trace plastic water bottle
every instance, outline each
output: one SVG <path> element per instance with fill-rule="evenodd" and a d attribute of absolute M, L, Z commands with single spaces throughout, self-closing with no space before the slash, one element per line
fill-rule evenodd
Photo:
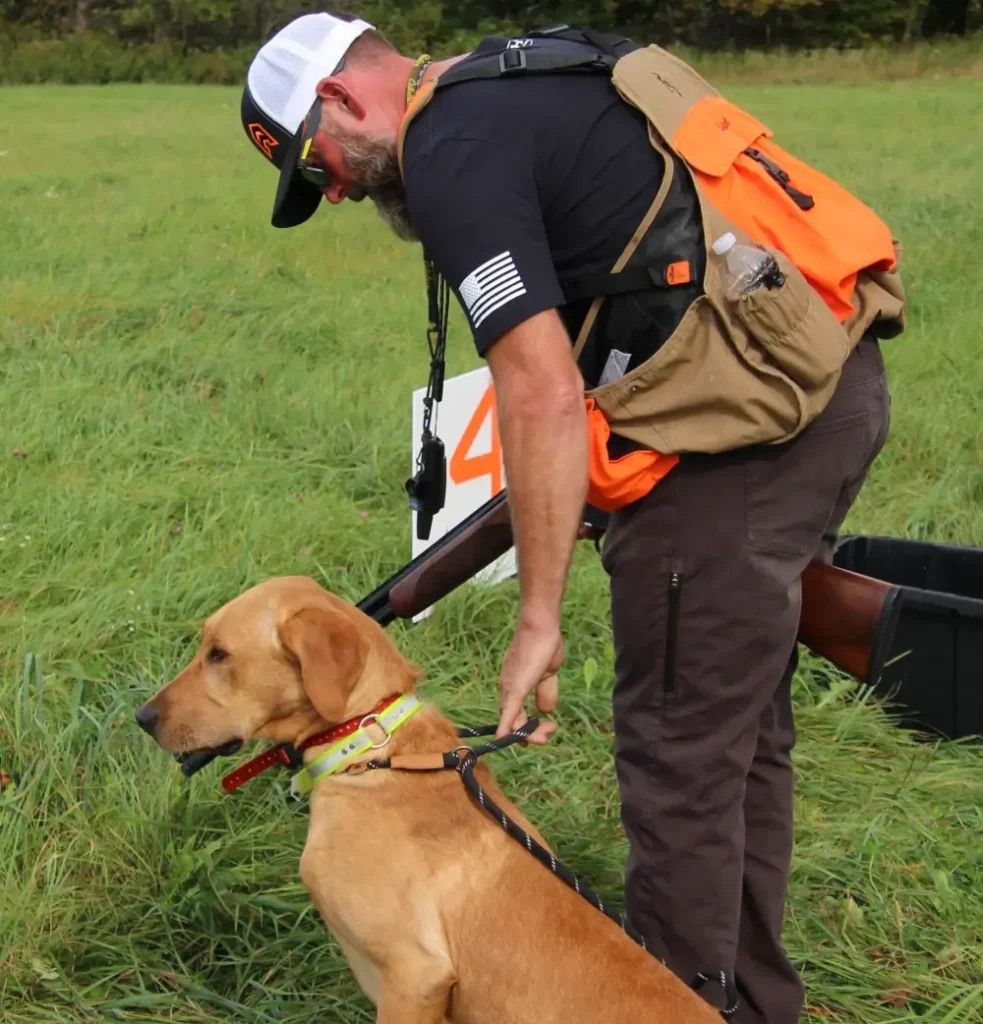
<path fill-rule="evenodd" d="M 769 287 L 780 287 L 784 282 L 784 277 L 778 265 L 772 256 L 758 247 L 740 244 L 733 233 L 728 232 L 714 242 L 712 248 L 715 255 L 724 259 L 726 267 L 726 291 L 729 298 L 736 301 L 752 292 L 764 284 Z"/>

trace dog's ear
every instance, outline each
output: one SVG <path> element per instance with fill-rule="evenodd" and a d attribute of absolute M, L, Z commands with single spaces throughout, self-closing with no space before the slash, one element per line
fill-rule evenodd
<path fill-rule="evenodd" d="M 311 606 L 296 612 L 279 627 L 280 642 L 299 661 L 304 689 L 318 713 L 331 725 L 343 721 L 347 701 L 364 668 L 367 653 L 365 640 L 354 622 L 345 615 L 321 607 Z"/>

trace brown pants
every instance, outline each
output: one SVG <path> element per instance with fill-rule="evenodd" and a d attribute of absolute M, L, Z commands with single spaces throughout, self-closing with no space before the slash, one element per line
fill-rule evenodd
<path fill-rule="evenodd" d="M 616 650 L 616 682 L 613 705 L 622 817 L 631 848 L 625 877 L 629 919 L 683 979 L 690 983 L 698 971 L 725 973 L 736 980 L 741 1002 L 739 1024 L 794 1024 L 802 1009 L 803 985 L 780 942 L 793 836 L 793 773 L 790 755 L 795 739 L 790 698 L 800 607 L 800 574 L 811 558 L 829 557 L 841 524 L 887 436 L 890 404 L 883 361 L 876 341 L 863 340 L 847 362 L 837 391 L 823 414 L 794 441 L 717 455 L 686 457 L 648 497 L 611 517 L 602 559 L 611 578 L 612 618 Z M 723 1005 L 707 986 L 703 991 L 715 1005 Z"/>

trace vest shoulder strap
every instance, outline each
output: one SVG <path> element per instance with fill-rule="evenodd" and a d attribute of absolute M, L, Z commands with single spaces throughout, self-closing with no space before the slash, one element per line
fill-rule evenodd
<path fill-rule="evenodd" d="M 637 42 L 618 34 L 600 32 L 589 27 L 577 28 L 565 24 L 529 31 L 526 36 L 533 38 L 553 38 L 591 46 L 612 57 L 619 58 L 641 47 Z"/>
<path fill-rule="evenodd" d="M 593 48 L 585 48 L 579 52 L 559 52 L 549 49 L 508 48 L 497 53 L 477 54 L 454 66 L 439 76 L 436 86 L 437 90 L 468 81 L 496 79 L 528 74 L 536 74 L 562 72 L 587 72 L 611 74 L 618 59 Z"/>

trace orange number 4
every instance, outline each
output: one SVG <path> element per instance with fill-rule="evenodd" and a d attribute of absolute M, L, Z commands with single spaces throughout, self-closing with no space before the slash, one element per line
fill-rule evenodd
<path fill-rule="evenodd" d="M 502 488 L 502 467 L 501 444 L 497 421 L 497 414 L 493 386 L 490 385 L 485 391 L 464 431 L 462 436 L 449 461 L 449 475 L 454 483 L 459 484 L 486 476 L 491 477 L 491 497 L 495 496 Z M 487 417 L 491 419 L 491 451 L 474 457 L 469 453 Z"/>

